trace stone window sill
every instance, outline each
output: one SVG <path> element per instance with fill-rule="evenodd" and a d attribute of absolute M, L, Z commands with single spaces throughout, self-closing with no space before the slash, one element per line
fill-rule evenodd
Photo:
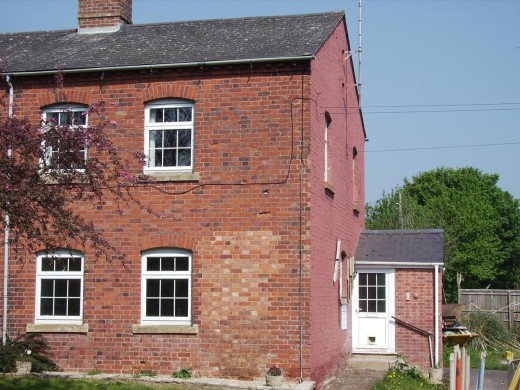
<path fill-rule="evenodd" d="M 198 334 L 198 325 L 132 325 L 132 330 L 133 334 Z"/>
<path fill-rule="evenodd" d="M 198 173 L 176 172 L 144 172 L 145 175 L 151 177 L 157 182 L 197 182 L 200 180 L 200 176 Z"/>
<path fill-rule="evenodd" d="M 71 324 L 26 324 L 26 333 L 84 333 L 88 333 L 89 329 L 88 324 L 75 325 Z"/>
<path fill-rule="evenodd" d="M 335 194 L 335 190 L 333 185 L 328 182 L 325 182 L 324 184 L 326 193 L 330 195 L 334 195 Z"/>

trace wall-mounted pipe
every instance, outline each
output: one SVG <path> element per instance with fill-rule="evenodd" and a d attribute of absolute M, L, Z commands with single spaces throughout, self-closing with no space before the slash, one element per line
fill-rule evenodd
<path fill-rule="evenodd" d="M 5 217 L 4 240 L 4 265 L 3 288 L 3 305 L 2 328 L 2 345 L 5 345 L 7 340 L 7 327 L 8 305 L 8 293 L 9 271 L 9 215 L 6 210 Z M 6 75 L 6 81 L 9 87 L 8 112 L 9 117 L 13 117 L 14 88 L 10 76 Z M 7 153 L 9 158 L 11 157 L 11 148 L 8 149 Z"/>

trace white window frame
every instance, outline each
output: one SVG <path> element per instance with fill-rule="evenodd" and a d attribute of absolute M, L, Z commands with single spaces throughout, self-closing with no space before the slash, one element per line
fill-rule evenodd
<path fill-rule="evenodd" d="M 194 156 L 194 128 L 195 106 L 193 102 L 185 100 L 178 100 L 165 99 L 145 104 L 145 123 L 144 146 L 144 153 L 147 158 L 147 163 L 144 168 L 144 173 L 163 172 L 193 172 Z M 189 165 L 183 166 L 156 166 L 153 162 L 154 156 L 150 156 L 150 132 L 154 130 L 184 130 L 188 128 L 191 132 L 190 146 L 190 161 Z M 190 107 L 192 111 L 191 121 L 167 122 L 150 122 L 150 113 L 152 109 L 171 108 L 185 108 Z M 178 151 L 177 146 L 175 149 Z"/>
<path fill-rule="evenodd" d="M 75 128 L 79 127 L 83 127 L 87 128 L 89 126 L 88 117 L 88 106 L 86 105 L 75 104 L 69 105 L 60 104 L 58 105 L 48 106 L 42 110 L 42 120 L 46 122 L 49 120 L 48 115 L 51 113 L 62 113 L 85 112 L 85 123 L 78 126 L 76 125 L 71 126 Z M 45 158 L 47 162 L 49 161 L 52 156 L 52 151 L 51 147 L 44 145 L 45 153 Z M 88 151 L 86 147 L 83 150 L 84 157 L 84 161 L 87 161 L 88 157 Z M 63 168 L 62 171 L 73 170 L 71 169 Z M 84 171 L 81 169 L 74 169 L 77 171 Z M 55 126 L 61 126 L 58 122 Z"/>
<path fill-rule="evenodd" d="M 82 253 L 78 251 L 66 250 L 60 250 L 51 254 L 45 253 L 37 254 L 36 290 L 35 307 L 35 324 L 68 324 L 81 325 L 83 320 L 84 283 L 84 275 L 85 259 Z M 75 316 L 71 315 L 41 315 L 41 294 L 42 280 L 80 280 L 80 304 L 79 315 Z M 81 271 L 46 271 L 42 270 L 42 261 L 46 258 L 53 258 L 57 260 L 68 258 L 77 258 L 81 259 Z M 53 295 L 54 300 L 57 297 Z"/>
<path fill-rule="evenodd" d="M 142 253 L 141 267 L 141 325 L 191 325 L 192 301 L 192 254 L 190 251 L 170 248 L 149 250 Z M 147 294 L 147 280 L 163 279 L 188 280 L 188 315 L 182 317 L 170 316 L 172 317 L 150 316 L 146 316 Z M 188 257 L 188 270 L 178 271 L 147 271 L 147 259 L 151 257 Z"/>

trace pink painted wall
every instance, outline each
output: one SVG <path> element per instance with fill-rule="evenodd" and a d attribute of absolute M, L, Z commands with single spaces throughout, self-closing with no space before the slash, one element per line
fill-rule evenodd
<path fill-rule="evenodd" d="M 337 239 L 341 239 L 341 249 L 349 256 L 354 254 L 361 229 L 364 224 L 364 165 L 363 161 L 364 135 L 361 117 L 358 109 L 357 96 L 351 59 L 344 60 L 349 50 L 345 25 L 342 21 L 318 52 L 311 69 L 311 129 L 310 170 L 311 213 L 310 222 L 311 258 L 311 316 L 310 320 L 311 368 L 311 378 L 316 381 L 319 388 L 323 380 L 337 370 L 342 357 L 350 355 L 351 349 L 351 332 L 350 303 L 348 309 L 348 330 L 341 330 L 338 282 L 333 283 L 334 263 Z M 330 123 L 328 127 L 328 178 L 325 182 L 325 139 L 326 113 L 330 114 Z M 358 152 L 354 162 L 354 147 Z M 344 266 L 343 275 L 344 279 L 347 272 Z M 344 282 L 344 296 L 347 288 Z"/>

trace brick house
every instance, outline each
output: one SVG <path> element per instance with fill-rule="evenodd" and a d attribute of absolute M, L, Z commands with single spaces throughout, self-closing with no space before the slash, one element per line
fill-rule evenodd
<path fill-rule="evenodd" d="M 98 210 L 78 203 L 77 210 L 104 230 L 105 237 L 127 255 L 126 265 L 104 262 L 83 248 L 61 254 L 67 270 L 58 272 L 44 252 L 26 253 L 24 263 L 10 261 L 8 270 L 0 270 L 9 277 L 7 331 L 12 336 L 20 332 L 44 333 L 61 368 L 69 371 L 98 369 L 108 373 L 137 373 L 142 370 L 155 370 L 164 375 L 188 366 L 196 375 L 227 378 L 259 378 L 269 366 L 279 365 L 289 379 L 315 380 L 318 387 L 339 367 L 339 362 L 352 351 L 351 293 L 354 255 L 364 221 L 364 126 L 360 110 L 344 14 L 337 13 L 132 25 L 132 1 L 79 0 L 79 30 L 0 34 L 1 88 L 14 99 L 13 114 L 37 121 L 43 116 L 59 118 L 65 108 L 82 113 L 89 103 L 102 99 L 120 103 L 106 108 L 106 116 L 118 122 L 111 139 L 126 152 L 143 151 L 148 157 L 148 166 L 130 165 L 128 171 L 147 174 L 156 180 L 153 186 L 131 188 L 132 194 L 156 212 L 172 216 L 161 220 L 131 204 L 122 216 L 110 203 Z M 64 95 L 55 91 L 54 76 L 59 69 L 64 73 Z"/>

